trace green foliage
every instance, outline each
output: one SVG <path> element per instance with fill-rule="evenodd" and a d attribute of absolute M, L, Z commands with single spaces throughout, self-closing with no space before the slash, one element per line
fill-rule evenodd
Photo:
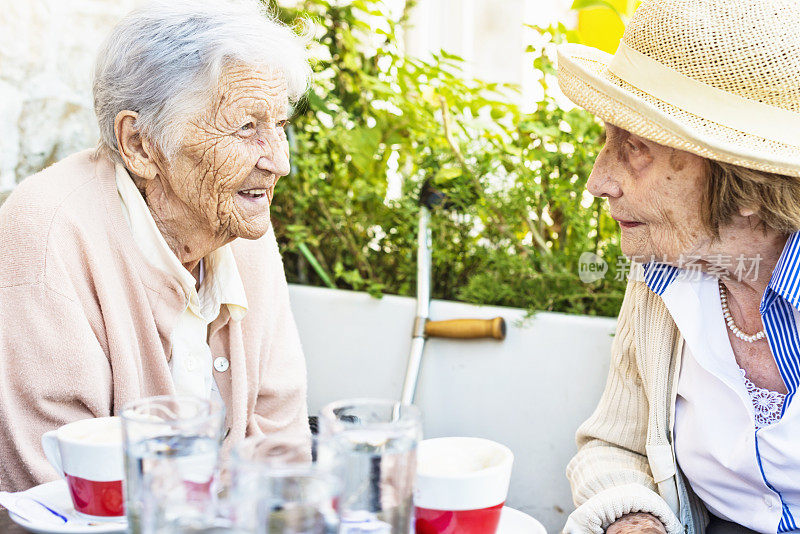
<path fill-rule="evenodd" d="M 397 38 L 404 20 L 392 21 L 378 0 L 358 0 L 349 3 L 306 0 L 295 10 L 275 8 L 282 20 L 292 23 L 303 16 L 322 28 L 312 90 L 296 111 L 291 132 L 293 172 L 280 182 L 273 207 L 273 217 L 289 281 L 382 293 L 415 294 L 417 199 L 422 183 L 428 178 L 453 204 L 433 211 L 433 297 L 471 302 L 577 313 L 616 315 L 625 283 L 615 280 L 619 250 L 615 223 L 583 189 L 601 141 L 602 127 L 582 110 L 563 111 L 548 93 L 554 72 L 552 44 L 564 38 L 565 28 L 541 29 L 542 41 L 531 46 L 545 95 L 533 113 L 522 113 L 518 88 L 469 79 L 462 73 L 462 59 L 443 51 L 426 60 L 404 56 Z M 586 285 L 578 278 L 578 257 L 587 250 L 607 258 L 610 268 L 605 280 Z M 393 181 L 400 185 L 393 192 L 387 185 Z"/>

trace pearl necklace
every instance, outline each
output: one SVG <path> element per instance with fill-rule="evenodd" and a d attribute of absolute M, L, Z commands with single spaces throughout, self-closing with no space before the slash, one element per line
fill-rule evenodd
<path fill-rule="evenodd" d="M 722 311 L 728 327 L 733 334 L 738 338 L 748 343 L 752 343 L 766 337 L 766 333 L 764 329 L 761 330 L 752 335 L 744 334 L 735 324 L 728 306 L 726 291 L 720 279 L 718 282 Z"/>

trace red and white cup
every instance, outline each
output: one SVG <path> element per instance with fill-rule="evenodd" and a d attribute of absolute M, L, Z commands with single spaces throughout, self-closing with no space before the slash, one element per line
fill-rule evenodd
<path fill-rule="evenodd" d="M 506 500 L 513 463 L 513 453 L 507 446 L 485 439 L 464 437 L 447 437 L 425 440 L 420 443 L 417 456 L 417 475 L 414 496 L 416 534 L 494 534 L 497 529 L 502 509 Z"/>
<path fill-rule="evenodd" d="M 123 492 L 124 471 L 121 424 L 119 417 L 105 417 L 75 421 L 42 435 L 42 447 L 49 462 L 66 481 L 76 511 L 87 518 L 97 521 L 118 520 L 125 516 Z"/>

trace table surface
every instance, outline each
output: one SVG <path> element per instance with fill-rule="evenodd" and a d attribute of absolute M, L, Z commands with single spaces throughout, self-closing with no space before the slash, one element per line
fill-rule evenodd
<path fill-rule="evenodd" d="M 0 509 L 0 534 L 29 534 L 27 530 L 24 529 L 12 521 L 9 516 L 7 510 L 3 509 Z"/>
<path fill-rule="evenodd" d="M 7 534 L 21 534 L 29 532 L 12 521 L 9 516 L 7 510 L 3 509 L 4 510 L 0 510 L 0 533 Z"/>

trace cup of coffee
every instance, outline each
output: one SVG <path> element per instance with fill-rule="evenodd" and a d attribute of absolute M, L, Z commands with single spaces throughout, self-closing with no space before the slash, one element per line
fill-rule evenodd
<path fill-rule="evenodd" d="M 76 421 L 44 434 L 42 438 L 42 446 L 49 462 L 66 481 L 75 510 L 80 514 L 95 521 L 119 520 L 124 517 L 123 480 L 124 467 L 123 460 L 121 423 L 119 417 L 104 417 Z"/>
<path fill-rule="evenodd" d="M 508 447 L 486 439 L 463 437 L 447 437 L 421 441 L 418 449 L 416 485 L 414 494 L 416 534 L 495 534 L 507 495 L 513 462 L 513 453 Z"/>

